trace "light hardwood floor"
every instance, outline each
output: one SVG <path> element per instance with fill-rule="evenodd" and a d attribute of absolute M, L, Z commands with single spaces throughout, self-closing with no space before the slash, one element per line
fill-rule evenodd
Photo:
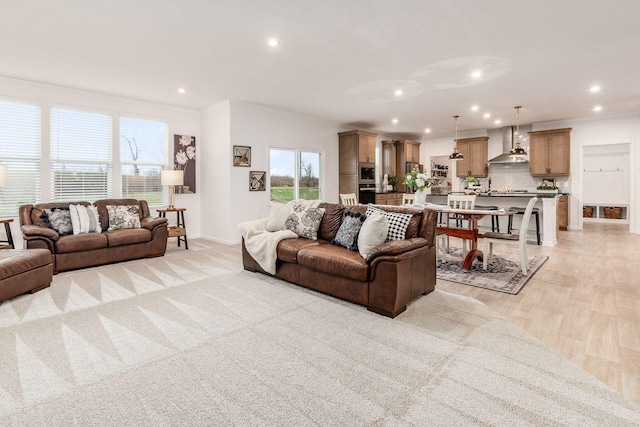
<path fill-rule="evenodd" d="M 640 235 L 631 234 L 627 225 L 619 224 L 585 223 L 582 231 L 559 231 L 557 245 L 550 248 L 530 244 L 527 248 L 530 256 L 539 254 L 548 255 L 549 259 L 516 296 L 438 280 L 437 289 L 468 296 L 481 301 L 632 401 L 640 402 Z M 494 254 L 507 249 L 505 245 L 495 245 Z"/>

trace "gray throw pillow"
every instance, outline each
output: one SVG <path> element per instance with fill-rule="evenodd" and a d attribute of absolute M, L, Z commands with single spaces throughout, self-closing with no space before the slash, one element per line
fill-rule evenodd
<path fill-rule="evenodd" d="M 51 228 L 57 232 L 61 236 L 73 234 L 73 228 L 69 208 L 53 208 L 49 209 L 43 209 L 42 213 L 40 218 Z"/>
<path fill-rule="evenodd" d="M 358 236 L 362 226 L 366 219 L 366 215 L 365 215 L 348 211 L 345 212 L 343 221 L 335 237 L 332 242 L 334 244 L 345 247 L 351 250 L 358 250 Z"/>

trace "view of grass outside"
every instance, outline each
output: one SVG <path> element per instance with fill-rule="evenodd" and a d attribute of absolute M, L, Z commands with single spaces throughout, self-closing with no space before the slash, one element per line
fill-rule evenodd
<path fill-rule="evenodd" d="M 284 203 L 297 199 L 316 200 L 321 198 L 320 179 L 320 153 L 298 152 L 293 150 L 275 149 L 270 149 L 270 199 L 275 202 Z M 296 179 L 298 184 L 298 194 L 296 194 Z M 298 163 L 296 160 L 296 154 L 298 154 Z M 296 170 L 296 163 L 300 166 Z"/>

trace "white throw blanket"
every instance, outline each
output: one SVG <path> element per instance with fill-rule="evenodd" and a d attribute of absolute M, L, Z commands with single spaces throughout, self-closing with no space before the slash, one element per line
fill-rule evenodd
<path fill-rule="evenodd" d="M 277 246 L 281 240 L 292 238 L 298 238 L 297 234 L 292 231 L 283 229 L 283 230 L 272 232 L 266 231 L 266 225 L 268 220 L 266 218 L 239 223 L 238 228 L 241 232 L 244 239 L 247 251 L 260 266 L 264 270 L 270 274 L 276 274 Z M 316 207 L 322 202 L 318 200 L 305 200 L 299 199 L 292 202 L 303 203 L 310 207 Z"/>

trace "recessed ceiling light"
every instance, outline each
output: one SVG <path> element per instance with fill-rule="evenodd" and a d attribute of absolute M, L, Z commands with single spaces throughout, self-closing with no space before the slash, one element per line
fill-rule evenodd
<path fill-rule="evenodd" d="M 427 128 L 425 129 L 425 133 L 431 133 L 431 129 Z"/>
<path fill-rule="evenodd" d="M 472 111 L 477 111 L 479 110 L 479 106 L 477 105 L 473 105 L 471 108 Z"/>
<path fill-rule="evenodd" d="M 398 122 L 398 120 L 399 119 L 396 118 L 392 119 L 392 123 L 395 124 L 399 123 Z"/>
<path fill-rule="evenodd" d="M 493 123 L 497 124 L 501 124 L 501 120 L 498 119 Z"/>
<path fill-rule="evenodd" d="M 474 71 L 471 73 L 472 78 L 477 79 L 481 77 L 482 76 L 482 72 L 478 70 Z"/>
<path fill-rule="evenodd" d="M 177 90 L 180 94 L 184 94 L 186 93 L 186 89 L 182 88 L 178 88 Z"/>
<path fill-rule="evenodd" d="M 267 40 L 267 44 L 272 47 L 274 47 L 278 46 L 279 42 L 280 41 L 276 38 L 271 38 Z"/>
<path fill-rule="evenodd" d="M 490 118 L 491 116 L 491 114 L 490 113 L 486 113 L 482 116 L 485 118 Z"/>
<path fill-rule="evenodd" d="M 594 112 L 598 112 L 602 111 L 602 106 L 595 106 L 593 109 Z"/>
<path fill-rule="evenodd" d="M 396 96 L 401 96 L 403 93 L 404 92 L 400 89 L 399 89 L 394 92 Z"/>
<path fill-rule="evenodd" d="M 596 93 L 600 92 L 601 88 L 602 87 L 595 85 L 597 86 L 593 86 L 590 88 L 590 92 L 595 93 Z"/>

